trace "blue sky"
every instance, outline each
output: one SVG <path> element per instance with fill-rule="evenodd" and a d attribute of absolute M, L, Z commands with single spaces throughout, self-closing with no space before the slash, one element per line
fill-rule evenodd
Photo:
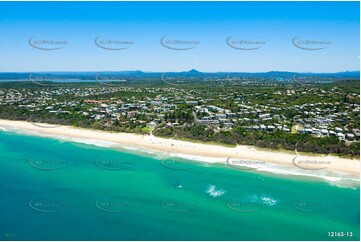
<path fill-rule="evenodd" d="M 314 72 L 334 72 L 350 70 L 359 70 L 360 35 L 359 24 L 359 2 L 152 2 L 0 2 L 0 72 L 53 71 L 109 71 L 132 70 L 155 71 L 180 71 L 193 69 L 210 72 L 224 71 L 259 72 L 276 70 L 283 71 Z M 95 37 L 105 40 L 127 41 L 133 44 L 124 45 L 129 48 L 122 50 L 108 50 L 95 45 Z M 56 50 L 43 50 L 32 47 L 29 43 L 30 37 L 38 43 L 42 40 L 65 41 L 67 44 L 55 45 L 63 48 Z M 165 37 L 164 41 L 176 40 L 193 41 L 185 46 L 172 45 L 172 47 L 195 47 L 187 50 L 176 50 L 164 47 L 160 42 L 161 37 Z M 228 37 L 236 41 L 248 41 L 248 44 L 232 45 L 243 48 L 258 48 L 253 50 L 242 50 L 231 47 L 225 43 Z M 316 44 L 304 44 L 306 41 L 320 41 Z M 49 48 L 41 44 L 36 46 Z M 120 45 L 109 45 L 113 48 Z M 301 47 L 306 47 L 313 50 L 307 50 Z"/>

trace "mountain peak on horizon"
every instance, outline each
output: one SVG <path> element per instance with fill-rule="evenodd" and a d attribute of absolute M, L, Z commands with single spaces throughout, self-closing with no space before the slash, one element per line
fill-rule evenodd
<path fill-rule="evenodd" d="M 202 73 L 200 72 L 199 71 L 195 69 L 191 69 L 191 70 L 187 72 L 189 73 Z"/>

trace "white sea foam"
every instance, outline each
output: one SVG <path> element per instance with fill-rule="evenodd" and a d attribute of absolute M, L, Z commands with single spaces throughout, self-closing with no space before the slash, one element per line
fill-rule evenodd
<path fill-rule="evenodd" d="M 331 182 L 333 184 L 344 181 L 352 181 L 358 183 L 360 182 L 360 179 L 356 178 L 352 178 L 347 174 L 340 172 L 335 171 L 317 170 L 300 170 L 300 169 L 296 167 L 284 166 L 273 164 L 269 164 L 262 166 L 257 169 L 259 171 L 268 172 L 276 174 L 284 175 L 299 176 L 303 176 L 316 178 L 320 178 L 327 181 Z"/>
<path fill-rule="evenodd" d="M 0 127 L 0 130 L 9 132 L 10 130 L 7 129 L 3 127 Z"/>
<path fill-rule="evenodd" d="M 41 134 L 35 131 L 31 130 L 27 130 L 14 127 L 7 127 L 7 125 L 5 129 L 5 127 L 0 127 L 3 131 L 16 133 L 19 134 L 25 134 L 37 136 L 41 136 Z M 45 136 L 44 134 L 43 136 Z"/>
<path fill-rule="evenodd" d="M 145 150 L 143 151 L 149 154 L 155 154 L 157 153 L 149 150 Z"/>
<path fill-rule="evenodd" d="M 310 177 L 325 180 L 333 185 L 341 187 L 349 187 L 353 188 L 359 186 L 360 180 L 359 178 L 353 178 L 346 174 L 341 172 L 320 170 L 300 170 L 299 168 L 286 165 L 268 164 L 270 163 L 254 166 L 256 165 L 244 163 L 241 167 L 254 168 L 256 169 L 252 171 L 259 171 L 281 175 Z M 54 138 L 60 140 L 65 140 L 102 147 L 111 148 L 120 147 L 128 150 L 137 151 L 137 153 L 160 154 L 160 157 L 166 155 L 190 160 L 211 163 L 220 163 L 227 164 L 226 159 L 224 158 L 207 157 L 201 156 L 176 153 L 167 153 L 145 149 L 140 149 L 135 147 L 125 146 L 119 144 L 115 142 L 94 139 L 78 138 L 74 138 L 66 136 L 56 135 L 52 135 L 36 132 L 38 131 L 20 129 L 15 127 L 0 126 L 0 130 L 8 132 L 14 132 L 20 134 L 26 134 L 44 137 Z"/>
<path fill-rule="evenodd" d="M 111 147 L 115 147 L 119 146 L 118 143 L 114 142 L 101 140 L 93 139 L 74 138 L 73 138 L 69 139 L 74 142 L 86 144 L 90 145 L 94 145 L 96 146 L 109 148 Z M 68 139 L 66 136 L 65 139 Z M 62 138 L 61 135 L 60 137 Z"/>
<path fill-rule="evenodd" d="M 256 203 L 265 205 L 266 206 L 274 206 L 278 204 L 279 202 L 279 200 L 269 195 L 265 194 L 250 194 L 252 195 L 248 195 L 246 199 L 247 201 Z"/>
<path fill-rule="evenodd" d="M 208 196 L 215 197 L 219 197 L 223 195 L 226 191 L 222 189 L 219 189 L 217 190 L 215 185 L 209 185 L 208 189 L 207 189 L 206 193 L 210 195 Z"/>
<path fill-rule="evenodd" d="M 9 129 L 3 128 L 5 127 L 0 127 L 1 130 L 10 132 L 14 132 L 18 134 L 25 134 L 37 136 L 41 137 L 52 138 L 59 140 L 63 140 L 92 145 L 103 147 L 112 147 L 119 146 L 119 144 L 115 142 L 100 140 L 96 139 L 78 138 L 66 136 L 58 135 L 46 134 L 32 130 L 19 129 L 19 128 L 12 127 Z"/>
<path fill-rule="evenodd" d="M 121 147 L 129 150 L 140 150 L 136 148 L 134 148 L 136 147 L 123 146 Z"/>
<path fill-rule="evenodd" d="M 240 167 L 253 168 L 257 171 L 265 172 L 274 174 L 290 176 L 297 176 L 310 177 L 325 180 L 331 184 L 336 186 L 343 187 L 357 187 L 360 182 L 360 178 L 352 178 L 347 174 L 340 172 L 336 171 L 314 170 L 301 170 L 300 168 L 287 165 L 282 165 L 266 163 L 266 164 L 257 165 L 244 163 Z M 227 164 L 226 159 L 224 158 L 216 158 L 199 156 L 183 154 L 172 153 L 168 156 L 183 158 L 189 160 L 206 162 L 211 163 L 220 163 Z"/>
<path fill-rule="evenodd" d="M 202 156 L 192 155 L 177 153 L 169 153 L 171 154 L 167 154 L 171 157 L 175 157 L 190 160 L 196 161 L 200 161 L 210 163 L 225 163 L 225 159 L 224 158 L 206 157 Z"/>
<path fill-rule="evenodd" d="M 278 202 L 277 200 L 270 197 L 262 197 L 261 199 L 265 205 L 272 206 L 276 205 Z"/>

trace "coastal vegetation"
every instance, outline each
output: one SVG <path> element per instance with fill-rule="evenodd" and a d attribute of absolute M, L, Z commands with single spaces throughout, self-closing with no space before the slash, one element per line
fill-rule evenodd
<path fill-rule="evenodd" d="M 203 78 L 193 79 L 191 83 L 166 83 L 153 79 L 135 80 L 129 82 L 102 84 L 96 82 L 64 83 L 43 82 L 42 84 L 29 82 L 0 82 L 0 118 L 5 119 L 73 126 L 118 132 L 139 133 L 171 138 L 231 145 L 252 145 L 262 148 L 281 150 L 296 150 L 306 152 L 354 157 L 359 157 L 359 137 L 360 117 L 359 80 L 339 80 L 324 82 L 309 82 L 304 85 L 274 80 L 260 80 L 253 78 L 234 80 L 230 82 L 225 79 L 215 80 L 207 82 Z"/>

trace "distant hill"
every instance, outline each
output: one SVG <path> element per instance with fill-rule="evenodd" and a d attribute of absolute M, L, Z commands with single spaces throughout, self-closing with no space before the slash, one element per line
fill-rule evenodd
<path fill-rule="evenodd" d="M 0 80 L 28 80 L 30 75 L 38 75 L 50 77 L 59 77 L 80 80 L 94 80 L 96 75 L 137 78 L 158 78 L 162 75 L 170 76 L 190 77 L 207 78 L 225 78 L 228 76 L 250 78 L 250 77 L 257 78 L 273 78 L 292 79 L 295 75 L 298 77 L 312 77 L 338 79 L 360 79 L 360 71 L 350 71 L 331 73 L 304 73 L 281 71 L 259 72 L 255 73 L 249 72 L 201 72 L 192 68 L 192 70 L 180 72 L 144 72 L 140 70 L 132 71 L 112 71 L 90 72 L 26 72 L 22 73 L 6 72 L 0 73 Z"/>

